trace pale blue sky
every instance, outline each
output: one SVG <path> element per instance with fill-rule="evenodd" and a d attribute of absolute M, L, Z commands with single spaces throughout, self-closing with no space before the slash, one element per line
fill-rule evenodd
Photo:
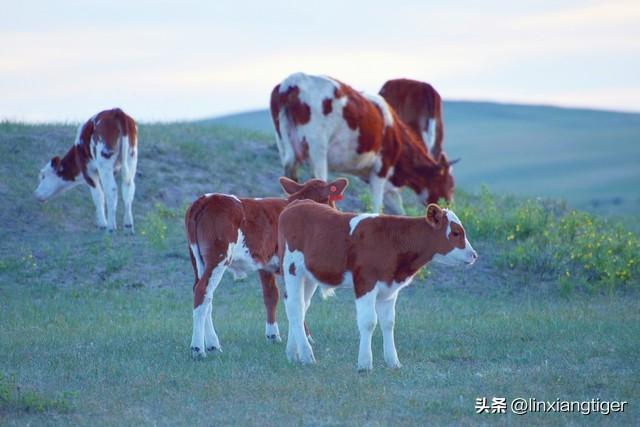
<path fill-rule="evenodd" d="M 47 1 L 25 0 L 3 4 L 0 16 L 0 118 L 34 121 L 80 121 L 104 108 L 120 106 L 139 120 L 168 120 L 197 118 L 267 107 L 270 88 L 295 70 L 332 75 L 359 89 L 376 92 L 388 78 L 409 77 L 433 83 L 445 99 L 487 100 L 640 111 L 640 1 L 483 1 L 439 2 L 400 0 L 391 2 L 331 0 L 311 4 L 297 1 L 112 1 Z"/>

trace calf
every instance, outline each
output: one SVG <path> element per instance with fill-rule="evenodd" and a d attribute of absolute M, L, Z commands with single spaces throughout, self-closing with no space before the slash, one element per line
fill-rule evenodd
<path fill-rule="evenodd" d="M 440 95 L 430 84 L 410 79 L 396 79 L 385 82 L 379 93 L 396 112 L 401 119 L 422 139 L 426 147 L 435 159 L 439 159 L 442 152 L 443 137 L 444 133 L 442 115 L 442 101 Z"/>
<path fill-rule="evenodd" d="M 353 285 L 356 300 L 357 322 L 360 333 L 360 345 L 357 365 L 359 370 L 372 370 L 371 338 L 379 317 L 383 334 L 385 362 L 391 367 L 400 367 L 394 341 L 395 306 L 398 292 L 410 283 L 417 271 L 432 260 L 451 265 L 472 265 L 478 256 L 467 239 L 463 226 L 455 214 L 434 204 L 427 205 L 425 217 L 408 217 L 367 214 L 342 213 L 308 201 L 299 201 L 292 204 L 282 212 L 279 220 L 278 245 L 286 289 L 285 307 L 289 323 L 289 330 L 286 353 L 289 361 L 298 360 L 304 363 L 316 362 L 311 347 L 304 333 L 304 320 L 312 296 L 319 284 L 324 293 L 344 284 Z"/>
<path fill-rule="evenodd" d="M 135 121 L 120 109 L 116 109 L 101 111 L 79 127 L 74 144 L 62 159 L 57 156 L 52 158 L 41 170 L 39 176 L 39 184 L 35 192 L 35 198 L 44 202 L 61 192 L 79 184 L 84 183 L 88 185 L 96 208 L 96 225 L 100 228 L 106 228 L 113 232 L 116 228 L 116 209 L 118 197 L 115 173 L 121 171 L 121 187 L 124 204 L 124 228 L 133 233 L 133 225 L 132 204 L 135 191 L 135 178 L 138 152 L 137 141 L 137 127 Z M 106 197 L 107 216 L 105 218 L 105 195 Z"/>
<path fill-rule="evenodd" d="M 313 175 L 317 178 L 326 179 L 328 170 L 356 175 L 369 183 L 372 195 L 374 211 L 379 212 L 384 200 L 392 213 L 403 213 L 399 187 L 407 186 L 417 193 L 423 204 L 437 202 L 440 198 L 451 199 L 454 187 L 454 180 L 450 173 L 450 164 L 445 154 L 437 161 L 430 155 L 423 142 L 398 116 L 382 97 L 357 92 L 349 86 L 331 78 L 295 73 L 274 88 L 271 95 L 271 112 L 276 134 L 278 148 L 286 176 L 296 181 L 298 164 L 308 159 L 311 164 Z"/>
<path fill-rule="evenodd" d="M 281 341 L 276 318 L 276 306 L 279 298 L 274 273 L 280 265 L 277 259 L 277 228 L 279 215 L 290 202 L 301 199 L 309 199 L 335 208 L 335 201 L 340 200 L 348 182 L 344 177 L 328 183 L 314 178 L 303 185 L 282 177 L 280 183 L 287 194 L 288 199 L 272 198 L 261 199 L 244 198 L 223 194 L 208 194 L 197 199 L 186 212 L 185 220 L 190 254 L 195 276 L 194 286 L 193 331 L 191 345 L 193 358 L 206 357 L 206 351 L 222 350 L 212 322 L 212 296 L 226 269 L 230 270 L 236 278 L 252 271 L 258 271 L 262 287 L 267 317 L 265 331 L 268 340 Z"/>

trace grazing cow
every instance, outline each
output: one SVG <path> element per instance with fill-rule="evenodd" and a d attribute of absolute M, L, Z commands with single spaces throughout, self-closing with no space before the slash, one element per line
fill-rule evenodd
<path fill-rule="evenodd" d="M 280 267 L 277 258 L 277 229 L 279 213 L 293 200 L 308 199 L 335 207 L 335 201 L 340 200 L 349 182 L 342 177 L 330 183 L 315 179 L 309 181 L 302 185 L 283 177 L 279 180 L 287 195 L 288 199 L 272 198 L 238 198 L 232 195 L 220 194 L 208 194 L 197 199 L 186 212 L 185 221 L 191 259 L 195 277 L 194 287 L 193 330 L 191 349 L 193 358 L 206 357 L 206 351 L 222 350 L 212 322 L 212 296 L 227 268 L 237 277 L 246 276 L 247 272 L 258 271 L 262 287 L 267 317 L 265 330 L 268 341 L 281 341 L 276 318 L 276 306 L 279 298 L 274 273 Z"/>
<path fill-rule="evenodd" d="M 443 137 L 444 133 L 442 115 L 442 101 L 440 95 L 430 84 L 410 79 L 396 79 L 385 82 L 379 93 L 396 112 L 399 116 L 417 135 L 421 137 L 427 148 L 435 159 L 439 159 L 442 152 Z"/>
<path fill-rule="evenodd" d="M 271 111 L 279 152 L 286 176 L 297 181 L 297 166 L 308 158 L 314 177 L 327 180 L 327 170 L 356 175 L 369 183 L 373 201 L 373 209 L 379 213 L 384 200 L 392 213 L 403 213 L 403 208 L 399 188 L 407 185 L 416 193 L 424 204 L 437 202 L 439 198 L 451 199 L 454 187 L 454 182 L 447 157 L 443 154 L 437 162 L 431 156 L 418 136 L 406 125 L 380 96 L 360 93 L 349 86 L 331 78 L 296 73 L 290 76 L 273 89 L 271 96 Z"/>
<path fill-rule="evenodd" d="M 43 202 L 63 191 L 82 183 L 89 185 L 96 210 L 96 225 L 100 228 L 106 228 L 113 232 L 116 228 L 116 210 L 118 198 L 115 174 L 120 169 L 122 195 L 124 202 L 124 228 L 133 233 L 133 225 L 132 204 L 135 191 L 135 178 L 138 152 L 137 139 L 137 127 L 135 121 L 120 109 L 116 108 L 98 113 L 85 123 L 79 126 L 74 144 L 62 159 L 57 156 L 53 157 L 42 169 L 39 175 L 39 184 L 35 192 L 35 197 Z M 105 218 L 105 196 L 106 198 L 107 215 Z"/>
<path fill-rule="evenodd" d="M 314 363 L 315 359 L 310 344 L 305 335 L 303 326 L 312 295 L 320 284 L 323 294 L 340 285 L 353 285 L 356 299 L 357 322 L 360 333 L 360 345 L 357 365 L 359 370 L 372 370 L 371 338 L 379 317 L 383 336 L 385 361 L 389 367 L 400 367 L 394 341 L 395 306 L 399 290 L 408 285 L 418 270 L 431 260 L 451 265 L 472 265 L 478 256 L 467 239 L 461 222 L 453 212 L 433 204 L 427 205 L 425 217 L 409 217 L 368 214 L 342 213 L 308 201 L 299 201 L 292 204 L 283 211 L 279 220 L 278 245 L 286 292 L 285 306 L 289 324 L 289 331 L 286 353 L 290 361 L 299 360 L 304 363 Z"/>

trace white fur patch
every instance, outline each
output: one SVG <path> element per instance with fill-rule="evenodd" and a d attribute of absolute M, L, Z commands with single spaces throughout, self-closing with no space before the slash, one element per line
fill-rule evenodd
<path fill-rule="evenodd" d="M 375 104 L 379 107 L 382 113 L 384 121 L 385 127 L 389 127 L 393 126 L 394 120 L 393 122 L 393 117 L 388 104 L 384 98 L 376 94 L 372 94 L 361 92 L 362 95 Z"/>
<path fill-rule="evenodd" d="M 444 209 L 444 213 L 445 212 L 448 219 L 448 225 L 446 234 L 448 239 L 451 232 L 451 223 L 455 223 L 462 227 L 462 223 L 454 212 L 447 209 Z"/>
<path fill-rule="evenodd" d="M 63 191 L 73 187 L 82 182 L 76 178 L 72 181 L 63 180 L 56 172 L 49 161 L 42 169 L 39 176 L 40 180 L 34 194 L 37 199 L 41 201 L 45 201 L 49 199 Z"/>
<path fill-rule="evenodd" d="M 353 235 L 353 233 L 360 222 L 366 219 L 377 217 L 380 215 L 376 213 L 363 213 L 365 214 L 360 214 L 354 217 L 349 221 L 350 229 L 350 235 Z"/>
<path fill-rule="evenodd" d="M 231 257 L 231 262 L 228 268 L 233 274 L 235 279 L 238 280 L 246 277 L 247 273 L 256 271 L 262 267 L 262 265 L 258 264 L 253 258 L 246 244 L 246 240 L 242 230 L 238 230 L 238 236 L 236 242 L 230 243 L 229 246 L 228 251 Z"/>
<path fill-rule="evenodd" d="M 220 193 L 205 193 L 204 196 L 206 197 L 210 197 L 214 195 L 230 198 L 239 203 L 241 203 L 240 199 L 237 196 L 228 194 Z"/>

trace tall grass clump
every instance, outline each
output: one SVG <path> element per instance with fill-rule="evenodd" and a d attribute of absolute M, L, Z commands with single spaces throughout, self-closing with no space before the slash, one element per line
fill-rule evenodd
<path fill-rule="evenodd" d="M 623 225 L 585 212 L 569 209 L 561 203 L 539 199 L 525 199 L 497 196 L 491 193 L 486 187 L 482 187 L 478 195 L 458 193 L 452 207 L 460 218 L 470 236 L 494 242 L 497 253 L 495 262 L 503 268 L 527 272 L 540 279 L 556 280 L 562 287 L 581 286 L 591 290 L 611 290 L 615 288 L 637 286 L 640 281 L 640 236 L 625 229 Z"/>
<path fill-rule="evenodd" d="M 153 209 L 146 214 L 143 220 L 140 233 L 151 245 L 155 250 L 162 250 L 166 248 L 166 244 L 168 228 L 168 223 L 171 221 L 175 221 L 178 216 L 176 212 L 169 209 L 161 203 L 155 203 Z"/>

